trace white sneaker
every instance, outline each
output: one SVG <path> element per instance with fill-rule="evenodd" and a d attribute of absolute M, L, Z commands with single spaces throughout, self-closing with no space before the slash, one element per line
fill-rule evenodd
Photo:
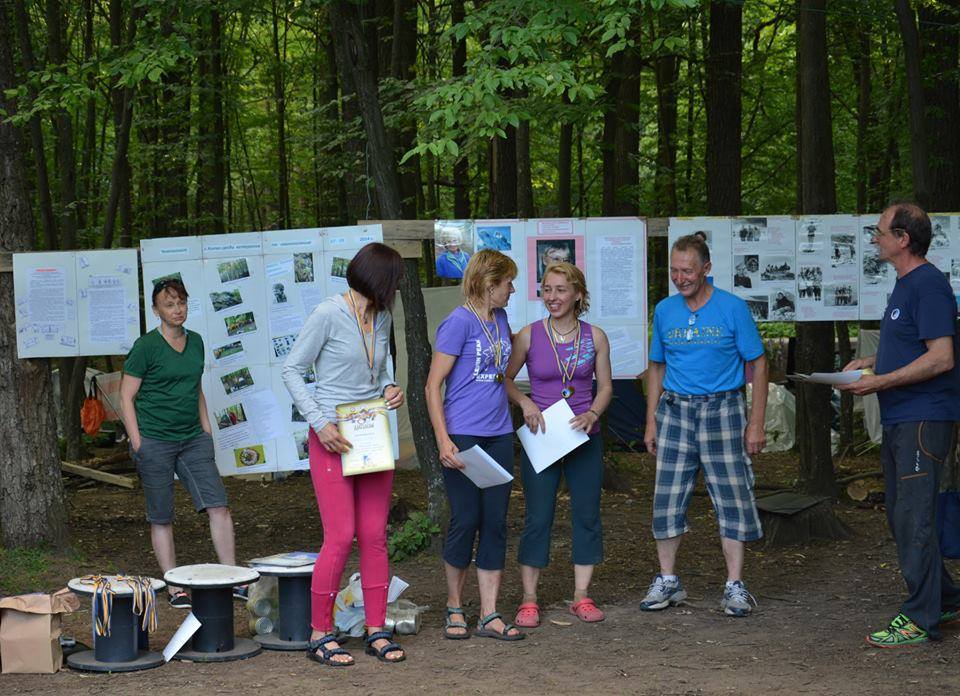
<path fill-rule="evenodd" d="M 657 574 L 650 586 L 647 594 L 640 604 L 640 610 L 645 611 L 652 611 L 661 610 L 669 606 L 675 606 L 683 602 L 687 597 L 687 593 L 682 587 L 679 578 L 669 581 L 664 578 L 661 574 Z"/>

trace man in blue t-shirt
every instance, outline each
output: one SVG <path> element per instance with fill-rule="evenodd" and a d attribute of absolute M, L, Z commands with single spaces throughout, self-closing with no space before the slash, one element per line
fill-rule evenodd
<path fill-rule="evenodd" d="M 940 467 L 953 449 L 956 421 L 960 420 L 960 374 L 956 357 L 956 329 L 957 305 L 950 285 L 942 272 L 924 258 L 931 241 L 931 223 L 925 211 L 910 203 L 890 206 L 881 216 L 872 239 L 882 259 L 893 264 L 898 277 L 882 319 L 877 355 L 849 362 L 846 370 L 872 368 L 875 374 L 866 373 L 858 381 L 841 388 L 861 396 L 877 392 L 883 429 L 881 456 L 885 479 L 885 499 L 888 521 L 897 546 L 900 569 L 909 591 L 900 611 L 887 628 L 868 635 L 867 643 L 879 647 L 899 647 L 938 638 L 941 625 L 960 619 L 960 588 L 953 582 L 941 559 L 936 522 Z"/>
<path fill-rule="evenodd" d="M 682 602 L 687 596 L 675 571 L 675 560 L 682 536 L 689 528 L 686 513 L 701 467 L 718 519 L 727 574 L 721 606 L 727 615 L 742 617 L 750 613 L 753 600 L 741 578 L 745 543 L 763 536 L 753 494 L 754 478 L 749 455 L 760 453 L 765 444 L 764 423 L 768 381 L 763 345 L 745 301 L 712 285 L 707 278 L 711 268 L 709 250 L 701 232 L 678 239 L 671 250 L 670 275 L 679 293 L 658 303 L 654 315 L 647 383 L 648 415 L 644 440 L 648 450 L 658 457 L 652 521 L 660 568 L 639 608 L 645 611 L 659 610 Z M 743 395 L 746 362 L 752 366 L 754 378 L 753 404 L 748 420 Z"/>

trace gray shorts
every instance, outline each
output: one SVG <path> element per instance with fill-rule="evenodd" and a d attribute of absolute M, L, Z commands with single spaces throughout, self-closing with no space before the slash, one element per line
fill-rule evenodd
<path fill-rule="evenodd" d="M 226 492 L 215 463 L 213 440 L 210 434 L 202 432 L 195 437 L 180 441 L 168 441 L 142 436 L 140 450 L 130 453 L 136 465 L 146 498 L 147 521 L 154 524 L 170 524 L 174 517 L 174 473 L 178 476 L 190 494 L 197 512 L 214 507 L 225 507 L 227 503 Z"/>

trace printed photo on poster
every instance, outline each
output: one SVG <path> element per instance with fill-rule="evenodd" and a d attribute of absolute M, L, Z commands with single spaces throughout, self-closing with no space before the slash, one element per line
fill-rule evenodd
<path fill-rule="evenodd" d="M 242 403 L 238 403 L 218 411 L 214 411 L 214 417 L 219 430 L 223 430 L 240 423 L 245 423 L 247 420 Z"/>
<path fill-rule="evenodd" d="M 769 304 L 768 297 L 764 296 L 748 296 L 744 298 L 751 313 L 752 318 L 755 322 L 768 321 L 769 313 Z"/>
<path fill-rule="evenodd" d="M 220 377 L 225 393 L 229 395 L 254 386 L 254 382 L 251 374 L 249 368 L 245 367 L 226 374 Z"/>
<path fill-rule="evenodd" d="M 784 290 L 771 293 L 769 300 L 770 304 L 770 310 L 769 317 L 771 321 L 791 321 L 795 319 L 796 311 L 796 302 L 794 294 L 788 291 Z"/>
<path fill-rule="evenodd" d="M 296 283 L 310 283 L 314 282 L 314 269 L 313 254 L 310 252 L 293 253 L 294 267 L 294 278 Z"/>
<path fill-rule="evenodd" d="M 769 240 L 769 233 L 766 218 L 747 218 L 733 221 L 733 238 L 735 242 L 756 243 Z"/>
<path fill-rule="evenodd" d="M 854 264 L 856 259 L 856 242 L 854 234 L 841 234 L 831 234 L 831 266 L 835 268 L 841 266 Z"/>
<path fill-rule="evenodd" d="M 800 300 L 816 302 L 820 302 L 822 297 L 823 272 L 821 267 L 817 266 L 801 266 L 799 271 L 798 290 L 798 295 Z"/>
<path fill-rule="evenodd" d="M 217 266 L 218 273 L 221 283 L 225 283 L 249 278 L 250 274 L 246 258 L 240 258 L 219 263 Z"/>
<path fill-rule="evenodd" d="M 291 404 L 291 422 L 303 423 L 307 422 L 305 418 L 300 412 L 295 404 Z"/>
<path fill-rule="evenodd" d="M 224 318 L 227 336 L 234 336 L 254 332 L 258 329 L 252 312 L 246 312 L 241 314 L 227 317 Z"/>
<path fill-rule="evenodd" d="M 770 256 L 763 259 L 763 269 L 760 275 L 761 281 L 791 281 L 795 279 L 795 274 L 793 266 L 793 259 L 788 257 L 782 257 Z"/>
<path fill-rule="evenodd" d="M 580 236 L 575 237 L 555 238 L 546 237 L 528 238 L 528 299 L 535 300 L 540 297 L 540 286 L 545 269 L 552 263 L 568 262 L 575 265 L 585 272 L 584 238 Z"/>
<path fill-rule="evenodd" d="M 293 434 L 294 445 L 299 461 L 304 461 L 309 459 L 308 430 L 301 430 L 303 431 L 298 431 Z"/>
<path fill-rule="evenodd" d="M 754 254 L 747 255 L 734 256 L 734 288 L 749 289 L 757 287 L 759 283 L 759 256 Z"/>
<path fill-rule="evenodd" d="M 857 287 L 855 282 L 840 282 L 826 284 L 823 289 L 824 295 L 824 305 L 830 307 L 843 307 L 854 306 L 858 305 Z"/>
<path fill-rule="evenodd" d="M 477 250 L 491 249 L 503 252 L 512 250 L 512 238 L 511 227 L 508 225 L 478 225 L 476 229 Z"/>
<path fill-rule="evenodd" d="M 343 278 L 345 279 L 347 274 L 347 269 L 351 259 L 342 257 L 332 257 L 330 274 L 332 277 Z"/>
<path fill-rule="evenodd" d="M 213 348 L 213 355 L 218 361 L 243 352 L 243 346 L 241 341 L 234 341 L 234 342 Z"/>
<path fill-rule="evenodd" d="M 182 277 L 180 272 L 173 273 L 162 276 L 152 279 L 151 283 L 154 286 L 164 281 L 168 281 L 173 280 L 183 283 Z"/>
<path fill-rule="evenodd" d="M 274 337 L 272 339 L 272 345 L 275 356 L 279 358 L 288 355 L 294 344 L 296 339 L 296 335 L 284 335 L 286 336 Z"/>
<path fill-rule="evenodd" d="M 288 303 L 288 297 L 287 297 L 285 284 L 281 282 L 277 282 L 272 285 L 271 299 L 273 304 L 284 304 Z"/>
<path fill-rule="evenodd" d="M 258 444 L 239 448 L 234 450 L 235 463 L 238 468 L 256 466 L 266 463 L 264 448 L 262 444 Z"/>
<path fill-rule="evenodd" d="M 949 234 L 950 224 L 950 218 L 945 216 L 931 216 L 932 234 L 931 238 L 930 249 L 942 249 L 950 246 Z"/>
<path fill-rule="evenodd" d="M 465 268 L 472 255 L 472 233 L 472 221 L 458 221 L 440 220 L 435 223 L 435 250 L 436 262 L 435 266 L 436 274 L 439 278 L 458 280 L 462 279 Z"/>
<path fill-rule="evenodd" d="M 229 291 L 219 291 L 211 292 L 209 295 L 214 311 L 217 312 L 242 304 L 243 301 L 239 289 L 234 289 Z"/>

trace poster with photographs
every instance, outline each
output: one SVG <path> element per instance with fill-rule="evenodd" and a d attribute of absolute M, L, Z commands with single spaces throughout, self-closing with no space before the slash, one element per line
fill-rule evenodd
<path fill-rule="evenodd" d="M 881 319 L 896 281 L 896 271 L 890 263 L 881 259 L 874 241 L 880 214 L 860 215 L 858 225 L 861 255 L 860 274 L 860 296 L 859 319 L 864 320 Z"/>
<path fill-rule="evenodd" d="M 528 321 L 543 315 L 540 299 L 540 285 L 545 269 L 552 263 L 567 262 L 576 266 L 586 274 L 586 255 L 584 242 L 585 228 L 585 221 L 581 219 L 560 219 L 533 219 L 526 221 L 525 231 L 526 243 L 526 271 L 523 278 L 518 277 L 517 287 L 519 292 L 520 284 L 524 286 L 528 303 Z"/>
<path fill-rule="evenodd" d="M 274 441 L 284 432 L 281 406 L 272 388 L 270 371 L 266 365 L 245 365 L 215 368 L 205 373 L 203 380 L 204 390 L 212 431 L 217 466 L 222 475 L 276 471 L 280 468 Z"/>
<path fill-rule="evenodd" d="M 263 233 L 264 254 L 263 259 L 264 267 L 268 339 L 268 360 L 272 363 L 281 363 L 291 349 L 307 317 L 326 295 L 323 280 L 319 272 L 322 261 L 323 238 L 320 229 L 282 230 Z"/>
<path fill-rule="evenodd" d="M 191 236 L 140 240 L 140 253 L 142 268 L 142 284 L 145 324 L 148 331 L 159 326 L 159 320 L 152 310 L 152 290 L 156 284 L 169 279 L 178 280 L 183 283 L 188 294 L 188 314 L 185 327 L 206 337 L 205 307 L 202 271 L 202 258 L 201 237 Z"/>
<path fill-rule="evenodd" d="M 791 216 L 735 218 L 731 220 L 731 248 L 733 264 L 733 291 L 747 302 L 755 321 L 793 321 L 796 313 L 796 282 L 797 268 L 795 240 L 795 220 Z"/>
<path fill-rule="evenodd" d="M 346 227 L 329 228 L 325 230 L 323 259 L 316 270 L 324 284 L 324 298 L 348 291 L 346 272 L 350 261 L 360 248 L 371 242 L 383 242 L 382 228 L 378 225 L 359 225 Z"/>
<path fill-rule="evenodd" d="M 282 378 L 282 365 L 276 364 L 270 367 L 270 375 L 273 392 L 277 395 L 283 423 L 283 434 L 275 441 L 278 460 L 283 463 L 283 470 L 309 470 L 307 439 L 310 426 L 294 405 Z M 312 391 L 316 383 L 316 376 L 310 368 L 303 375 L 306 386 Z"/>
<path fill-rule="evenodd" d="M 857 320 L 860 314 L 861 237 L 864 231 L 859 216 L 843 215 L 801 216 L 796 222 L 797 304 L 796 319 L 803 321 Z"/>
<path fill-rule="evenodd" d="M 486 220 L 474 220 L 474 250 L 479 251 L 485 249 L 493 249 L 510 257 L 517 265 L 518 269 L 526 269 L 526 222 L 514 219 Z M 511 296 L 506 308 L 508 320 L 513 331 L 517 331 L 527 323 L 527 302 L 523 288 L 523 276 L 518 274 L 518 278 L 514 281 L 515 291 Z M 521 379 L 526 379 L 525 368 L 523 369 Z"/>
<path fill-rule="evenodd" d="M 240 343 L 245 362 L 255 364 L 267 363 L 268 359 L 267 351 L 269 322 L 264 293 L 266 283 L 263 267 L 264 257 L 260 255 L 223 258 L 217 257 L 204 259 L 203 264 L 204 309 L 206 316 L 205 344 L 207 349 L 207 359 L 212 367 L 238 362 L 235 357 L 227 363 L 221 363 L 217 355 L 229 357 L 237 355 L 236 342 Z"/>
<path fill-rule="evenodd" d="M 932 230 L 931 242 L 926 258 L 944 272 L 950 281 L 955 296 L 960 297 L 960 215 L 930 214 Z"/>
<path fill-rule="evenodd" d="M 462 279 L 466 266 L 474 252 L 474 220 L 439 220 L 434 223 L 434 238 L 435 272 L 437 277 L 445 280 L 458 282 Z"/>
<path fill-rule="evenodd" d="M 731 236 L 732 225 L 730 218 L 712 217 L 696 217 L 694 218 L 670 218 L 668 229 L 668 250 L 680 237 L 700 232 L 705 236 L 711 257 L 711 269 L 708 277 L 716 287 L 732 292 L 734 288 L 734 271 L 732 255 Z M 675 286 L 668 281 L 670 295 L 677 293 Z"/>

